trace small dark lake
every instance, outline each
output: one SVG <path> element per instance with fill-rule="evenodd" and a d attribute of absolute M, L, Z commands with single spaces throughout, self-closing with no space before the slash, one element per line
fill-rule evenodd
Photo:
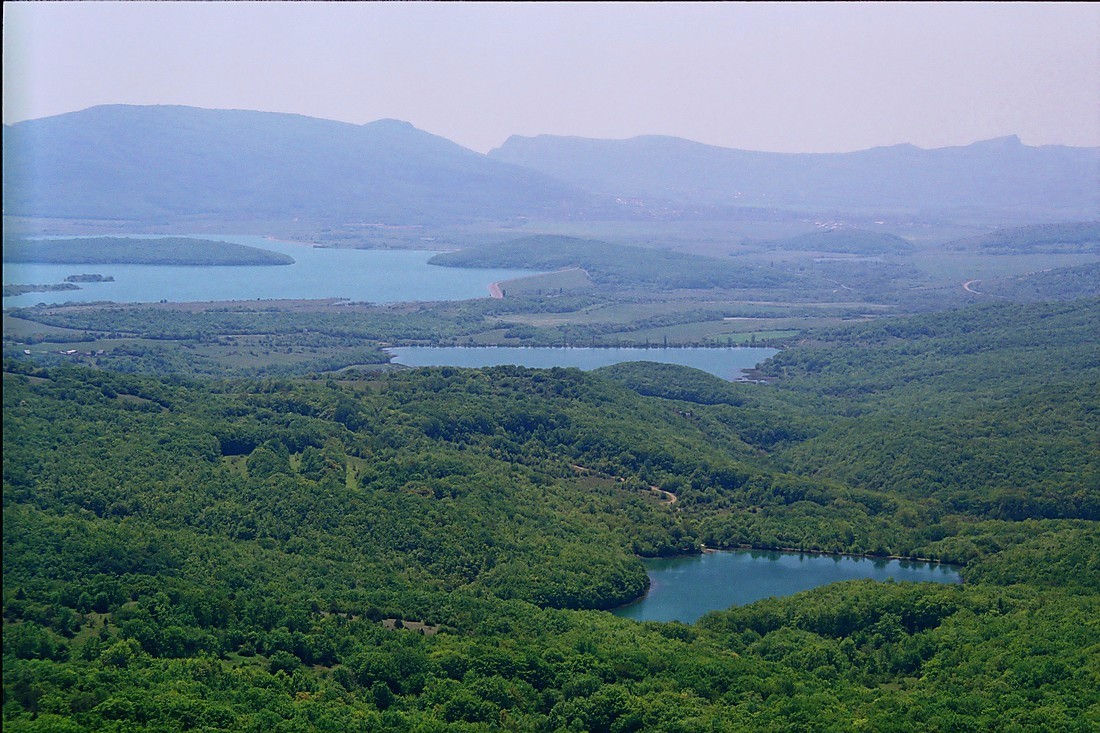
<path fill-rule="evenodd" d="M 637 603 L 612 611 L 617 615 L 643 621 L 680 621 L 691 624 L 707 612 L 750 603 L 767 597 L 790 595 L 819 586 L 840 581 L 868 578 L 879 581 L 961 583 L 957 568 L 939 564 L 842 556 L 748 550 L 705 552 L 701 555 L 645 560 L 652 584 L 648 595 Z"/>

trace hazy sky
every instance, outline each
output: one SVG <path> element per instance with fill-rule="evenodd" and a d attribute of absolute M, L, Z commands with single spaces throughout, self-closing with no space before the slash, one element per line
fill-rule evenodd
<path fill-rule="evenodd" d="M 846 151 L 903 142 L 934 148 L 1016 133 L 1028 144 L 1100 145 L 1100 6 L 1085 4 L 942 4 L 536 3 L 258 3 L 4 2 L 3 40 L 3 119 L 6 124 L 110 103 L 183 105 L 290 112 L 357 123 L 396 117 L 483 153 L 512 135 L 556 134 L 608 138 L 664 133 L 727 147 L 788 152 Z"/>

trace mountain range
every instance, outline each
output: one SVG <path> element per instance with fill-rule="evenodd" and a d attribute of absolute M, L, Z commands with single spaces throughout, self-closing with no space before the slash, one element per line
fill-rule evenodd
<path fill-rule="evenodd" d="M 709 217 L 754 210 L 871 215 L 904 214 L 913 216 L 1002 215 L 1040 220 L 1095 218 L 1100 209 L 1100 148 L 1031 147 L 1012 136 L 961 147 L 926 150 L 907 145 L 836 154 L 787 154 L 733 150 L 660 135 L 613 141 L 549 136 L 511 138 L 486 156 L 400 121 L 385 120 L 359 125 L 287 114 L 170 106 L 109 105 L 3 127 L 3 209 L 6 216 L 70 219 L 124 220 L 170 224 L 200 221 L 321 221 L 338 224 L 434 224 L 513 220 L 616 219 L 669 215 Z"/>
<path fill-rule="evenodd" d="M 512 137 L 488 155 L 493 159 L 523 166 L 593 192 L 692 205 L 776 207 L 786 209 L 917 213 L 1013 210 L 1060 212 L 1064 218 L 1090 218 L 1100 211 L 1100 148 L 1030 147 L 1013 135 L 963 146 L 927 150 L 906 144 L 848 153 L 814 154 L 782 154 L 721 148 L 672 137 L 646 136 L 623 140 L 601 140 L 543 135 L 536 137 Z"/>
<path fill-rule="evenodd" d="M 188 219 L 289 221 L 295 219 L 394 224 L 453 222 L 527 215 L 551 217 L 584 208 L 594 197 L 539 173 L 497 161 L 394 119 L 357 125 L 295 115 L 236 110 L 212 110 L 173 106 L 111 106 L 4 126 L 3 206 L 5 215 L 174 222 Z"/>

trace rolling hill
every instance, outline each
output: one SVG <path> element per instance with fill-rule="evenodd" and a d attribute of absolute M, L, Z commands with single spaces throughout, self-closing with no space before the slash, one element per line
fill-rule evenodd
<path fill-rule="evenodd" d="M 902 145 L 838 154 L 784 154 L 727 149 L 670 137 L 648 136 L 620 141 L 547 136 L 511 138 L 486 156 L 394 119 L 359 125 L 288 114 L 171 106 L 107 105 L 3 127 L 3 207 L 5 216 L 151 223 L 320 222 L 333 226 L 458 224 L 481 221 L 619 220 L 657 215 L 697 219 L 756 211 L 880 217 L 961 218 L 1004 225 L 1094 218 L 1100 209 L 1100 148 L 1026 147 L 1015 136 L 933 151 Z"/>
<path fill-rule="evenodd" d="M 945 244 L 949 250 L 974 250 L 989 254 L 1034 253 L 1100 253 L 1100 220 L 1088 222 L 1069 222 L 1001 229 L 989 233 L 961 239 Z"/>
<path fill-rule="evenodd" d="M 547 270 L 582 269 L 596 284 L 626 287 L 652 287 L 678 289 L 734 288 L 771 286 L 789 282 L 791 276 L 767 268 L 672 251 L 647 249 L 595 240 L 553 235 L 539 235 L 438 254 L 430 260 L 431 264 L 455 267 L 511 267 Z"/>

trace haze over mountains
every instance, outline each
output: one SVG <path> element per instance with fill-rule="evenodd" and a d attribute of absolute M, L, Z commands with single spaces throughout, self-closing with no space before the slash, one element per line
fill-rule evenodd
<path fill-rule="evenodd" d="M 497 161 L 396 120 L 380 120 L 362 126 L 295 115 L 233 110 L 212 110 L 173 106 L 119 106 L 96 107 L 79 112 L 4 127 L 3 213 L 16 216 L 173 221 L 192 219 L 264 220 L 321 219 L 343 222 L 424 223 L 530 215 L 557 216 L 559 208 L 582 210 L 593 197 L 541 174 Z"/>
<path fill-rule="evenodd" d="M 4 127 L 3 208 L 6 216 L 76 219 L 110 219 L 172 224 L 194 221 L 318 221 L 395 225 L 501 221 L 524 217 L 538 220 L 715 217 L 760 210 L 817 214 L 1012 217 L 1017 221 L 1094 218 L 1100 210 L 1100 148 L 1028 147 L 1013 137 L 932 151 L 904 145 L 840 154 L 782 154 L 725 149 L 675 138 L 651 136 L 619 141 L 545 136 L 512 139 L 485 156 L 399 121 L 383 120 L 361 126 L 288 114 L 166 106 L 110 105 Z"/>
<path fill-rule="evenodd" d="M 968 146 L 926 150 L 907 144 L 839 154 L 782 154 L 721 148 L 672 137 L 646 136 L 623 140 L 600 140 L 545 135 L 531 138 L 514 136 L 488 154 L 491 158 L 533 169 L 593 192 L 698 205 L 779 207 L 789 209 L 929 213 L 940 211 L 1017 209 L 1063 211 L 1066 218 L 1094 215 L 1100 208 L 1100 149 L 1054 146 L 1028 147 L 1014 136 L 974 143 Z"/>

